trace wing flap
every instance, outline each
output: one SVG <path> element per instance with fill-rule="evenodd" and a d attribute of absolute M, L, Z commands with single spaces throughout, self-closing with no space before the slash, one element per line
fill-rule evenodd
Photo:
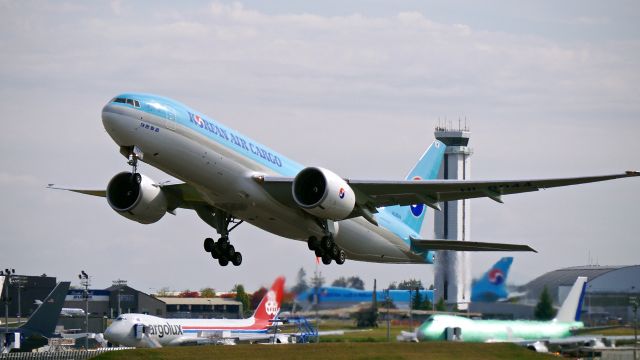
<path fill-rule="evenodd" d="M 411 238 L 411 249 L 415 251 L 433 251 L 440 250 L 463 251 L 515 251 L 538 252 L 528 245 L 500 243 L 478 242 L 451 240 L 437 240 L 417 239 Z"/>

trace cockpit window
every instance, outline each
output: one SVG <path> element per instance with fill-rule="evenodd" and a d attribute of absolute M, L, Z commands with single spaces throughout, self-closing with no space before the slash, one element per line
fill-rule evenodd
<path fill-rule="evenodd" d="M 137 100 L 126 98 L 117 97 L 113 99 L 112 102 L 119 103 L 125 103 L 133 106 L 137 108 L 140 108 L 140 102 Z"/>
<path fill-rule="evenodd" d="M 126 318 L 122 316 L 118 316 L 115 321 L 119 321 L 126 320 Z"/>

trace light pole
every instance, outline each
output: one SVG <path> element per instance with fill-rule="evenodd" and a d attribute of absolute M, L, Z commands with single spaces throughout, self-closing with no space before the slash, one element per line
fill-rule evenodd
<path fill-rule="evenodd" d="M 11 285 L 14 285 L 18 290 L 18 311 L 17 316 L 18 322 L 18 326 L 20 326 L 21 322 L 21 289 L 24 288 L 28 281 L 28 278 L 24 276 L 17 275 L 13 275 L 11 278 Z"/>
<path fill-rule="evenodd" d="M 432 313 L 435 313 L 435 298 L 436 290 L 434 287 L 432 294 L 432 301 L 431 299 L 432 305 Z"/>
<path fill-rule="evenodd" d="M 8 309 L 10 301 L 9 294 L 9 287 L 10 281 L 12 274 L 15 274 L 15 269 L 10 269 L 6 268 L 3 273 L 0 269 L 0 275 L 5 275 L 4 287 L 5 285 L 5 294 L 4 298 L 5 308 L 5 334 L 8 334 L 9 331 L 8 326 L 8 315 L 9 311 Z M 4 339 L 0 343 L 4 348 Z"/>
<path fill-rule="evenodd" d="M 78 277 L 80 280 L 81 285 L 85 288 L 84 292 L 85 302 L 85 350 L 88 350 L 88 337 L 89 331 L 88 333 L 89 311 L 89 293 L 88 289 L 90 285 L 90 278 L 88 274 L 83 270 L 82 270 Z"/>
<path fill-rule="evenodd" d="M 637 296 L 633 296 L 629 298 L 629 302 L 631 306 L 634 313 L 634 357 L 633 355 L 634 360 L 637 359 L 637 344 L 638 340 L 637 336 L 638 320 L 638 308 L 640 301 L 640 300 Z"/>
<path fill-rule="evenodd" d="M 117 279 L 119 280 L 116 280 L 112 281 L 113 286 L 119 287 L 118 288 L 118 298 L 117 296 L 118 304 L 118 312 L 117 316 L 120 316 L 122 312 L 121 307 L 121 296 L 122 288 L 127 285 L 127 280 Z"/>

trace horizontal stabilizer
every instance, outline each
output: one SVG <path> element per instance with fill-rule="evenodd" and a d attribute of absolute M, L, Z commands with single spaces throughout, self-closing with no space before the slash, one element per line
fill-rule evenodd
<path fill-rule="evenodd" d="M 519 251 L 538 252 L 528 245 L 500 243 L 478 242 L 451 240 L 435 240 L 415 239 L 411 238 L 411 248 L 415 251 L 432 251 L 439 250 L 462 251 Z"/>

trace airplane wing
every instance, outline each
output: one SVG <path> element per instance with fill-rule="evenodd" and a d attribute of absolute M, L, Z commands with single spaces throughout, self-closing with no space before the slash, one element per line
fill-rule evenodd
<path fill-rule="evenodd" d="M 419 204 L 424 204 L 438 210 L 440 202 L 451 201 L 474 198 L 487 197 L 502 204 L 502 196 L 520 193 L 536 191 L 549 188 L 610 180 L 620 178 L 640 176 L 640 172 L 634 171 L 628 171 L 624 173 L 608 175 L 566 178 L 519 180 L 479 181 L 475 180 L 432 180 L 414 181 L 410 180 L 390 181 L 378 181 L 345 179 L 355 192 L 356 196 L 356 207 L 348 218 L 365 216 L 367 211 L 373 213 L 377 212 L 376 208 L 396 205 L 403 206 Z M 275 199 L 286 205 L 296 206 L 291 190 L 294 177 L 277 177 L 261 176 L 255 180 L 262 184 L 266 191 Z"/>
<path fill-rule="evenodd" d="M 170 212 L 177 208 L 196 209 L 207 204 L 206 203 L 198 191 L 191 185 L 184 183 L 178 184 L 159 184 L 159 186 L 167 196 L 169 201 L 168 208 Z M 49 189 L 69 191 L 99 197 L 106 197 L 106 190 L 86 189 L 81 189 L 65 187 L 59 187 L 49 183 L 47 187 Z"/>

